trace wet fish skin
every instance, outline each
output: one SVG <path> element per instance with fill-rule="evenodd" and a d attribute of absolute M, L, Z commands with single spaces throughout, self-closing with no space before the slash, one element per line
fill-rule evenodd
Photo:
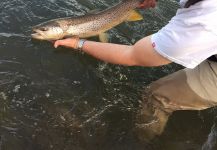
<path fill-rule="evenodd" d="M 82 38 L 86 38 L 99 35 L 104 32 L 125 21 L 134 13 L 135 13 L 134 9 L 139 6 L 141 0 L 123 0 L 123 1 L 114 6 L 103 11 L 99 12 L 95 14 L 90 14 L 82 16 L 76 17 L 68 17 L 56 19 L 51 20 L 38 25 L 34 27 L 33 26 L 33 31 L 32 38 L 40 40 L 56 40 L 61 39 L 65 37 L 72 37 L 74 36 Z M 137 20 L 141 20 L 141 17 L 140 19 Z"/>

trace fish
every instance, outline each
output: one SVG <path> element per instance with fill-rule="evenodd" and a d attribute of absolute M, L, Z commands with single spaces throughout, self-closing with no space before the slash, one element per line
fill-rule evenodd
<path fill-rule="evenodd" d="M 31 36 L 33 39 L 42 40 L 52 41 L 70 37 L 87 38 L 97 36 L 99 36 L 101 42 L 102 41 L 106 41 L 106 36 L 105 32 L 120 24 L 125 21 L 136 21 L 143 20 L 143 16 L 134 9 L 140 5 L 141 1 L 142 0 L 122 0 L 122 1 L 115 5 L 102 11 L 99 11 L 94 13 L 90 13 L 85 15 L 79 16 L 73 17 L 75 16 L 55 19 L 42 23 L 33 27 L 32 29 L 33 33 L 32 32 Z"/>

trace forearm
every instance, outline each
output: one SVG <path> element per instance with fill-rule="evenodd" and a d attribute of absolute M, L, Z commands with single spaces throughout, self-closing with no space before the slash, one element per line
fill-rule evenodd
<path fill-rule="evenodd" d="M 83 46 L 82 52 L 83 51 L 89 54 L 94 57 L 109 63 L 124 65 L 131 66 L 136 65 L 133 58 L 132 57 L 133 55 L 131 54 L 133 50 L 133 46 L 124 45 L 108 43 L 102 43 L 98 42 L 86 41 Z"/>
<path fill-rule="evenodd" d="M 158 66 L 167 64 L 172 62 L 167 59 L 163 57 L 155 51 L 152 45 L 151 39 L 151 35 L 140 40 L 133 45 L 132 46 L 122 45 L 109 43 L 105 43 L 86 41 L 83 47 L 83 51 L 99 59 L 110 63 L 123 65 L 132 66 Z"/>
<path fill-rule="evenodd" d="M 151 40 L 151 35 L 140 40 L 133 45 L 131 46 L 116 44 L 108 43 L 104 43 L 89 41 L 84 42 L 82 49 L 82 51 L 86 52 L 94 57 L 99 59 L 110 63 L 123 65 L 132 66 L 157 66 L 164 65 L 170 63 L 170 61 L 162 56 L 154 50 Z M 56 48 L 59 46 L 63 46 L 72 48 L 77 49 L 79 44 L 79 39 L 71 38 L 67 39 L 59 40 L 54 43 L 54 47 Z"/>

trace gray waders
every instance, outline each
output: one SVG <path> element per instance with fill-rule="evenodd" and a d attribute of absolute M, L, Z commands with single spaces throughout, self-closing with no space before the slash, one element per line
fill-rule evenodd
<path fill-rule="evenodd" d="M 149 141 L 157 135 L 160 135 L 163 131 L 165 127 L 169 117 L 174 111 L 179 110 L 201 110 L 209 108 L 217 105 L 217 63 L 210 61 L 206 61 L 193 69 L 184 69 L 162 78 L 152 83 L 147 89 L 144 95 L 142 106 L 137 115 L 136 120 L 135 131 L 138 136 L 141 140 Z"/>

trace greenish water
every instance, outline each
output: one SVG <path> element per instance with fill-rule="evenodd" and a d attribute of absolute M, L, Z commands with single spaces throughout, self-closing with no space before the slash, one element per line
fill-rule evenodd
<path fill-rule="evenodd" d="M 139 103 L 144 87 L 151 82 L 180 68 L 180 66 L 172 65 L 155 68 L 133 67 L 126 67 L 108 64 L 97 60 L 85 54 L 78 53 L 65 48 L 54 49 L 51 43 L 45 42 L 32 41 L 30 36 L 32 26 L 45 21 L 59 17 L 85 15 L 88 11 L 99 8 L 102 9 L 112 6 L 119 1 L 116 0 L 2 0 L 0 2 L 0 150 L 47 150 L 51 149 L 56 150 L 198 150 L 204 147 L 204 149 L 215 149 L 216 143 L 215 116 L 216 112 L 214 108 L 203 112 L 176 112 L 170 119 L 167 127 L 163 135 L 155 139 L 150 143 L 145 143 L 138 140 L 132 131 L 134 124 L 134 117 L 135 113 L 139 108 Z M 110 38 L 110 42 L 114 43 L 131 44 L 143 37 L 157 31 L 168 22 L 168 21 L 175 13 L 178 6 L 176 1 L 161 0 L 157 8 L 149 10 L 140 10 L 144 17 L 144 21 L 129 23 L 124 23 L 109 31 Z M 97 40 L 96 37 L 91 40 Z"/>

